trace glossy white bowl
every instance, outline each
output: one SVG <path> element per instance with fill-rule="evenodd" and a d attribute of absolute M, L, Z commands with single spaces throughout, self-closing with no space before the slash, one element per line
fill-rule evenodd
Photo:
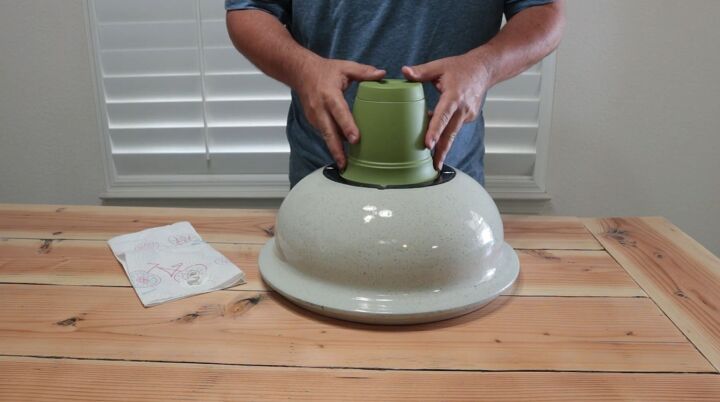
<path fill-rule="evenodd" d="M 378 324 L 407 324 L 434 321 L 461 315 L 487 304 L 516 281 L 519 270 L 518 256 L 504 240 L 502 223 L 497 208 L 488 193 L 473 179 L 458 170 L 448 182 L 424 187 L 383 189 L 355 186 L 331 180 L 319 169 L 301 181 L 286 197 L 278 213 L 274 237 L 263 247 L 259 262 L 261 274 L 266 283 L 293 302 L 321 314 L 353 321 Z"/>

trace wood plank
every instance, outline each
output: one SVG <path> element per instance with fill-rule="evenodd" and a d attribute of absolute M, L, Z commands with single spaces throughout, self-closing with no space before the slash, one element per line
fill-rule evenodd
<path fill-rule="evenodd" d="M 377 401 L 384 400 L 433 401 L 573 401 L 716 401 L 720 391 L 720 376 L 709 374 L 650 374 L 554 372 L 474 372 L 345 370 L 274 367 L 251 367 L 205 364 L 117 362 L 13 357 L 0 357 L 0 394 L 11 400 L 36 401 L 98 401 L 102 400 L 207 401 L 246 400 Z"/>
<path fill-rule="evenodd" d="M 521 271 L 515 286 L 507 294 L 530 296 L 594 296 L 617 297 L 646 297 L 644 292 L 607 252 L 603 251 L 581 250 L 518 250 L 521 266 Z"/>
<path fill-rule="evenodd" d="M 68 240 L 7 239 L 0 242 L 0 282 L 40 284 L 112 286 L 130 286 L 129 281 L 104 241 Z M 545 295 L 564 296 L 621 296 L 625 297 L 646 296 L 643 292 L 620 266 L 604 251 L 566 250 L 518 250 L 522 268 L 517 284 L 507 294 L 531 296 Z M 257 262 L 260 245 L 232 244 L 214 244 L 215 248 L 244 270 L 247 283 L 234 289 L 263 291 L 268 290 L 259 277 Z"/>
<path fill-rule="evenodd" d="M 572 217 L 546 216 L 504 215 L 503 219 L 506 239 L 515 249 L 573 249 L 602 250 L 603 248 L 586 228 L 578 218 Z"/>
<path fill-rule="evenodd" d="M 271 236 L 276 210 L 222 209 L 136 207 L 35 205 L 11 204 L 0 204 L 0 237 L 13 238 L 106 240 L 114 236 L 181 221 L 189 221 L 207 242 L 264 244 Z M 506 215 L 504 219 L 507 241 L 517 249 L 603 249 L 577 217 L 561 217 Z"/>
<path fill-rule="evenodd" d="M 46 240 L 24 239 L 0 239 L 0 283 L 15 283 L 69 285 L 115 286 L 131 286 L 123 268 L 115 258 L 106 242 L 101 240 Z M 233 244 L 217 243 L 212 246 L 238 266 L 242 268 L 246 275 L 246 283 L 233 289 L 268 291 L 268 289 L 260 278 L 257 264 L 258 254 L 262 246 L 253 244 Z"/>
<path fill-rule="evenodd" d="M 0 205 L 0 237 L 47 239 L 82 239 L 105 240 L 118 235 L 134 232 L 153 227 L 165 225 L 180 221 L 189 221 L 206 241 L 262 244 L 272 236 L 266 232 L 275 224 L 275 210 L 227 209 L 178 208 L 138 207 L 80 206 L 8 204 Z"/>
<path fill-rule="evenodd" d="M 131 288 L 27 285 L 0 285 L 0 354 L 40 356 L 52 356 L 267 365 L 368 368 L 438 369 L 708 372 L 713 369 L 652 302 L 646 298 L 501 297 L 484 309 L 456 319 L 430 324 L 401 327 L 381 327 L 342 322 L 312 314 L 291 305 L 273 293 L 220 291 L 146 309 L 141 306 Z"/>
<path fill-rule="evenodd" d="M 587 219 L 586 224 L 598 239 L 667 315 L 712 363 L 716 369 L 720 369 L 720 260 L 701 245 L 663 218 L 634 218 Z"/>

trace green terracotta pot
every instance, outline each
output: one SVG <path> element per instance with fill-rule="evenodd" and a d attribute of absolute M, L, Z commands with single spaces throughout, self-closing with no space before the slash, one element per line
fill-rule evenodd
<path fill-rule="evenodd" d="M 428 183 L 434 180 L 438 175 L 433 166 L 431 152 L 424 146 L 424 138 L 427 127 L 427 112 L 422 84 L 398 79 L 388 79 L 383 81 L 361 82 L 359 86 L 353 109 L 353 115 L 360 132 L 360 141 L 349 146 L 347 167 L 341 176 L 346 180 L 358 183 L 382 186 L 409 185 Z"/>

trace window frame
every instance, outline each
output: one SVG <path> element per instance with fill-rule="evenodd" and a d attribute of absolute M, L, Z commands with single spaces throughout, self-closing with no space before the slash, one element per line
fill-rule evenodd
<path fill-rule="evenodd" d="M 119 175 L 114 164 L 112 153 L 104 86 L 101 67 L 99 38 L 93 0 L 86 0 L 85 14 L 89 51 L 101 141 L 103 149 L 103 166 L 105 173 L 106 188 L 99 196 L 103 199 L 165 198 L 205 198 L 209 199 L 228 198 L 282 198 L 289 192 L 289 182 L 286 174 L 219 174 L 179 175 Z M 546 190 L 546 180 L 556 66 L 556 56 L 554 52 L 543 60 L 540 71 L 541 76 L 539 97 L 538 126 L 536 140 L 535 162 L 531 176 L 506 176 L 490 175 L 486 176 L 486 189 L 496 201 L 529 201 L 536 204 L 548 201 L 550 197 Z M 538 206 L 519 208 L 532 213 Z"/>

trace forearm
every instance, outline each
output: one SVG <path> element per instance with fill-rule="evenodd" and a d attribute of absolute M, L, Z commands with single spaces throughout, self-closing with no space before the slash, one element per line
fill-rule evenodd
<path fill-rule="evenodd" d="M 517 75 L 539 61 L 558 47 L 564 26 L 563 0 L 555 0 L 555 2 L 545 5 L 530 7 L 520 12 L 508 21 L 503 28 L 495 37 L 485 44 L 468 53 L 477 58 L 486 71 L 487 81 L 487 88 Z"/>
<path fill-rule="evenodd" d="M 240 10 L 227 12 L 227 26 L 230 37 L 235 47 L 249 60 L 268 76 L 280 81 L 293 88 L 298 85 L 296 73 L 302 70 L 306 63 L 319 56 L 299 45 L 277 18 L 259 10 Z"/>

